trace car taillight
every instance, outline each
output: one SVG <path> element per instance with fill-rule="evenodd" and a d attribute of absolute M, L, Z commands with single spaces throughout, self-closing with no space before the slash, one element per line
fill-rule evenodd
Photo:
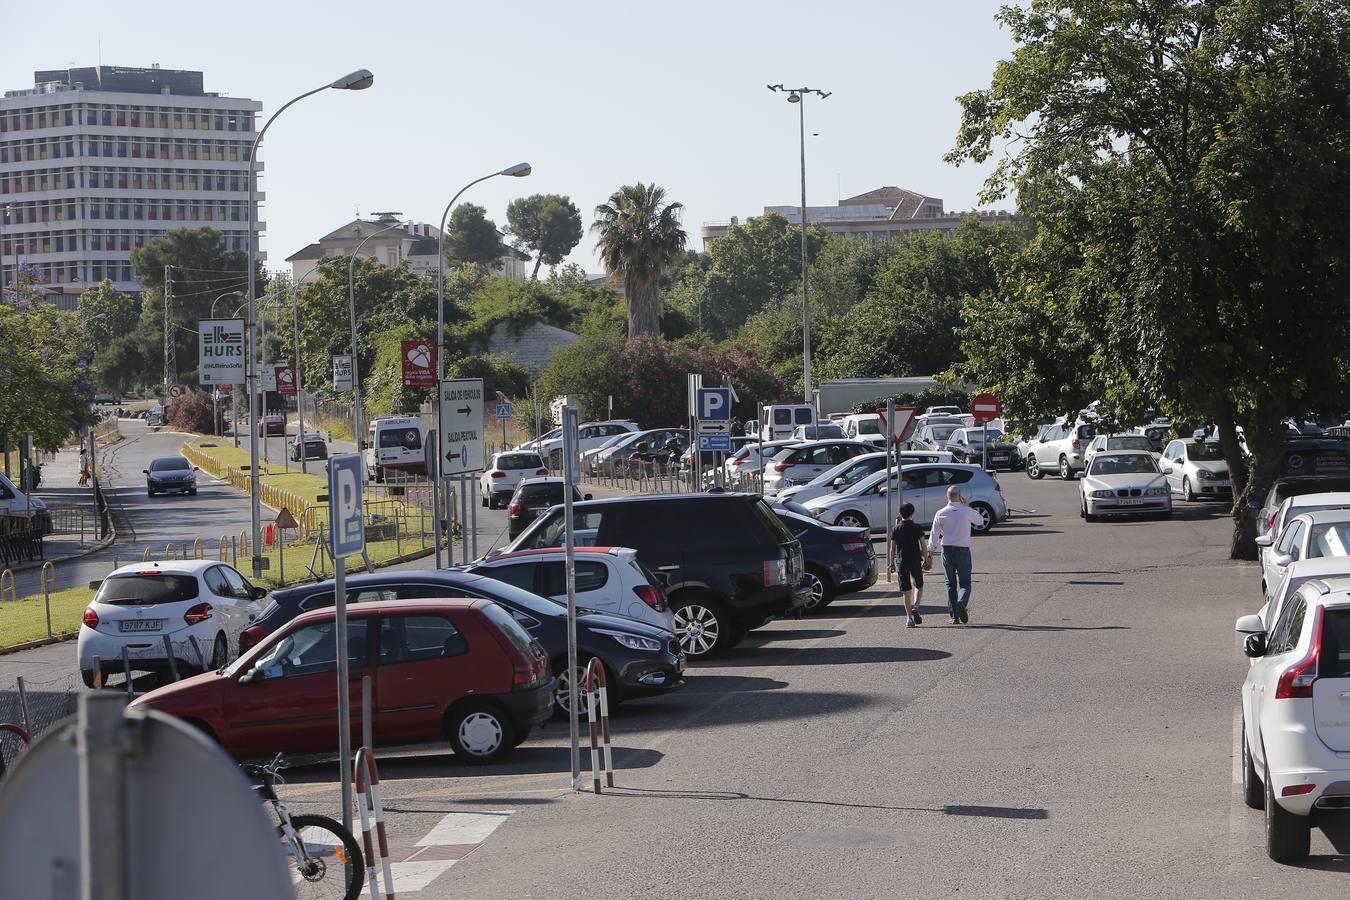
<path fill-rule="evenodd" d="M 539 468 L 535 474 L 539 476 L 547 476 L 549 473 L 549 469 L 545 468 Z"/>
<path fill-rule="evenodd" d="M 787 584 L 787 561 L 783 559 L 764 561 L 763 567 L 764 581 L 766 587 L 782 585 Z"/>
<path fill-rule="evenodd" d="M 743 464 L 744 460 L 739 458 L 735 458 L 730 461 L 730 465 L 734 467 L 738 467 Z"/>
<path fill-rule="evenodd" d="M 1311 698 L 1313 694 L 1313 686 L 1318 677 L 1318 661 L 1322 638 L 1323 607 L 1318 606 L 1315 611 L 1312 624 L 1312 644 L 1306 656 L 1285 670 L 1278 679 L 1275 699 Z"/>
<path fill-rule="evenodd" d="M 1266 527 L 1267 531 L 1272 530 L 1277 516 L 1278 510 L 1274 510 L 1270 515 L 1268 519 Z"/>
<path fill-rule="evenodd" d="M 641 600 L 655 611 L 660 612 L 664 612 L 667 607 L 664 599 L 660 591 L 656 588 L 650 585 L 640 585 L 634 587 L 634 591 Z"/>
<path fill-rule="evenodd" d="M 522 509 L 520 502 L 513 500 L 508 507 L 508 514 L 514 516 L 520 514 Z"/>
<path fill-rule="evenodd" d="M 506 473 L 501 471 L 494 471 L 490 473 L 490 478 L 497 479 L 506 477 Z"/>
<path fill-rule="evenodd" d="M 548 678 L 547 657 L 539 650 L 532 647 L 530 654 L 518 653 L 513 653 L 513 669 L 512 690 L 528 689 L 536 687 Z"/>
<path fill-rule="evenodd" d="M 775 472 L 781 473 L 789 468 L 789 464 L 785 463 L 776 463 L 773 467 Z"/>
<path fill-rule="evenodd" d="M 193 606 L 186 611 L 183 617 L 186 624 L 191 625 L 197 624 L 210 618 L 212 614 L 212 606 L 208 603 L 200 603 Z"/>
<path fill-rule="evenodd" d="M 254 647 L 264 639 L 268 635 L 268 631 L 260 625 L 253 625 L 246 629 L 240 636 L 240 647 L 241 653 Z"/>
<path fill-rule="evenodd" d="M 1077 438 L 1073 438 L 1071 443 L 1074 448 L 1079 448 L 1081 445 L 1081 441 Z"/>
<path fill-rule="evenodd" d="M 860 536 L 851 535 L 841 537 L 841 544 L 843 549 L 847 552 L 859 552 L 865 550 L 869 544 Z"/>
<path fill-rule="evenodd" d="M 83 614 L 82 620 L 82 624 L 95 630 L 99 624 L 99 618 L 97 614 L 91 606 L 86 608 Z"/>

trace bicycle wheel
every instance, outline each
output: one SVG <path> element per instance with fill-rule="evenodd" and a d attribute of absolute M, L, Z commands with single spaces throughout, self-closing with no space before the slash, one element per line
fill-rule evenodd
<path fill-rule="evenodd" d="M 362 853 L 356 839 L 338 822 L 327 817 L 316 815 L 297 815 L 291 817 L 291 824 L 305 849 L 307 859 L 295 859 L 293 849 L 280 824 L 277 829 L 284 851 L 296 873 L 294 877 L 296 898 L 340 898 L 344 900 L 357 900 L 362 890 L 365 873 Z"/>

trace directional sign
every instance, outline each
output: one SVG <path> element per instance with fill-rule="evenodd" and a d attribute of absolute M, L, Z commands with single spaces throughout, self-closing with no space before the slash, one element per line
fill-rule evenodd
<path fill-rule="evenodd" d="M 441 439 L 439 445 L 442 456 L 442 475 L 457 475 L 480 471 L 484 468 L 483 417 L 483 379 L 448 379 L 441 382 L 439 392 Z"/>
<path fill-rule="evenodd" d="M 331 457 L 328 463 L 330 550 L 335 559 L 347 556 L 359 556 L 365 548 L 363 513 L 362 482 L 362 460 L 358 454 L 344 454 Z"/>
<path fill-rule="evenodd" d="M 246 358 L 244 348 L 245 319 L 208 319 L 199 321 L 199 380 L 202 385 L 213 384 L 244 384 L 246 373 Z"/>
<path fill-rule="evenodd" d="M 496 418 L 500 420 L 508 420 L 512 417 L 513 413 L 512 405 L 508 402 L 496 404 L 495 409 Z"/>
<path fill-rule="evenodd" d="M 707 452 L 731 452 L 731 438 L 729 434 L 700 434 L 698 437 L 698 447 L 700 451 Z"/>
<path fill-rule="evenodd" d="M 352 357 L 348 355 L 338 355 L 333 357 L 333 386 L 336 391 L 353 390 L 353 374 Z"/>
<path fill-rule="evenodd" d="M 710 388 L 699 387 L 697 391 L 697 418 L 701 421 L 729 421 L 731 416 L 731 389 L 726 387 Z"/>
<path fill-rule="evenodd" d="M 896 406 L 895 411 L 896 419 L 894 431 L 894 442 L 900 443 L 908 439 L 912 433 L 915 423 L 916 407 L 902 407 Z M 886 408 L 879 408 L 875 410 L 882 420 L 884 429 L 886 425 Z"/>
<path fill-rule="evenodd" d="M 730 423 L 723 421 L 708 421 L 700 420 L 697 424 L 697 430 L 699 434 L 704 435 L 708 434 L 717 435 L 730 435 Z"/>
<path fill-rule="evenodd" d="M 1002 410 L 1000 401 L 991 393 L 982 393 L 975 396 L 972 403 L 972 411 L 974 423 L 978 425 L 992 421 L 1001 415 Z"/>

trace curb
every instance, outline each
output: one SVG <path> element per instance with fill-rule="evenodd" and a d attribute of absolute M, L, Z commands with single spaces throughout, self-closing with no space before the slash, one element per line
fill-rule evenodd
<path fill-rule="evenodd" d="M 44 646 L 73 640 L 78 636 L 78 632 L 62 634 L 0 649 L 0 656 L 11 654 Z"/>

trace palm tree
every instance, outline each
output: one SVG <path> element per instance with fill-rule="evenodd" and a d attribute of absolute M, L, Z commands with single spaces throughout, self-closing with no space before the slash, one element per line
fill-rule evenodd
<path fill-rule="evenodd" d="M 647 185 L 639 184 L 622 186 L 607 202 L 596 207 L 592 232 L 598 234 L 598 248 L 603 263 L 610 275 L 622 277 L 627 307 L 629 338 L 660 334 L 661 304 L 658 287 L 662 275 L 681 256 L 688 237 L 678 222 L 682 204 L 677 202 L 665 203 L 666 191 L 654 183 Z"/>

